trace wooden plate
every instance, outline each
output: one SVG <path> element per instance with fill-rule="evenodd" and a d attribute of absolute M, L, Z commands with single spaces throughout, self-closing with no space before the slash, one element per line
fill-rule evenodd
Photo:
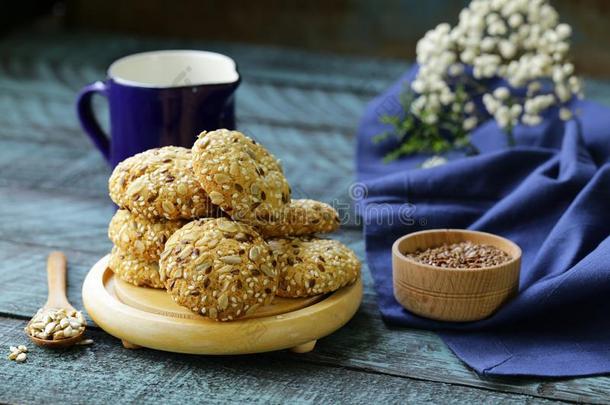
<path fill-rule="evenodd" d="M 107 268 L 108 255 L 97 262 L 90 270 L 84 282 L 82 293 L 84 305 L 91 318 L 105 331 L 122 340 L 124 345 L 131 348 L 142 346 L 159 350 L 184 353 L 222 355 L 256 353 L 276 350 L 291 349 L 296 352 L 304 352 L 312 350 L 317 340 L 337 330 L 351 319 L 359 307 L 362 297 L 362 284 L 360 279 L 353 284 L 328 295 L 302 299 L 287 299 L 277 298 L 272 305 L 260 309 L 254 316 L 231 322 L 217 322 L 197 315 L 177 305 L 165 291 L 132 286 L 115 278 L 113 272 Z"/>

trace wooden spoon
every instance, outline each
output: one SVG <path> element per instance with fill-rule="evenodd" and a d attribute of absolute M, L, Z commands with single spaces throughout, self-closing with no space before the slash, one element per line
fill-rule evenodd
<path fill-rule="evenodd" d="M 49 254 L 47 261 L 48 293 L 48 299 L 42 310 L 51 309 L 64 309 L 67 311 L 76 310 L 68 301 L 66 294 L 66 275 L 67 271 L 66 258 L 62 252 L 56 251 Z M 38 346 L 53 348 L 63 348 L 71 346 L 81 341 L 84 335 L 84 328 L 79 334 L 68 338 L 55 340 L 46 339 L 42 339 L 32 336 L 28 333 L 31 340 Z"/>

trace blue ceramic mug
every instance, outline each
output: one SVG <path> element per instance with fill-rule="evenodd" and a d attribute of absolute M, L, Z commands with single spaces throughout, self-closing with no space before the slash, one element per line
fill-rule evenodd
<path fill-rule="evenodd" d="M 170 50 L 140 53 L 124 57 L 112 63 L 107 72 L 107 79 L 90 84 L 82 89 L 77 99 L 77 112 L 81 125 L 112 167 L 128 157 L 148 149 L 168 145 L 191 147 L 197 135 L 204 130 L 235 127 L 234 93 L 240 82 L 240 77 L 235 62 L 229 57 L 211 52 L 187 50 Z M 91 102 L 95 93 L 107 97 L 109 104 L 111 137 L 105 134 L 94 114 Z"/>

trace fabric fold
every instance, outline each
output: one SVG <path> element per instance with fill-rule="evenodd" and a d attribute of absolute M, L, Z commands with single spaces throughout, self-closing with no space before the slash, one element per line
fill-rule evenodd
<path fill-rule="evenodd" d="M 391 146 L 391 140 L 384 145 L 373 144 L 372 137 L 385 129 L 379 121 L 379 112 L 400 113 L 400 107 L 390 102 L 414 74 L 412 70 L 384 94 L 372 101 L 362 119 L 358 135 L 357 174 L 367 193 L 358 203 L 358 210 L 363 219 L 367 258 L 374 282 L 382 318 L 389 324 L 438 330 L 443 339 L 458 356 L 478 372 L 493 375 L 575 376 L 610 372 L 610 286 L 610 164 L 606 164 L 610 153 L 610 109 L 585 101 L 576 101 L 573 107 L 581 112 L 577 119 L 564 123 L 551 116 L 540 127 L 516 128 L 517 147 L 507 149 L 505 137 L 493 122 L 484 123 L 472 136 L 483 154 L 467 158 L 452 153 L 450 163 L 430 169 L 416 168 L 425 156 L 408 157 L 389 164 L 382 163 L 383 156 Z M 523 251 L 519 294 L 488 319 L 476 322 L 452 323 L 434 321 L 417 316 L 402 308 L 392 296 L 391 244 L 400 236 L 417 230 L 448 227 L 475 229 L 499 234 L 516 242 Z"/>

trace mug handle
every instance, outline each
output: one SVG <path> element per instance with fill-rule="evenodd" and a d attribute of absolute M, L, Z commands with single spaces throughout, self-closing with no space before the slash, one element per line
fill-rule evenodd
<path fill-rule="evenodd" d="M 92 107 L 92 95 L 99 94 L 107 97 L 107 86 L 104 82 L 98 81 L 86 86 L 79 92 L 76 104 L 78 117 L 82 127 L 102 154 L 107 161 L 110 161 L 110 139 L 108 135 L 104 133 L 97 119 L 94 114 Z"/>

